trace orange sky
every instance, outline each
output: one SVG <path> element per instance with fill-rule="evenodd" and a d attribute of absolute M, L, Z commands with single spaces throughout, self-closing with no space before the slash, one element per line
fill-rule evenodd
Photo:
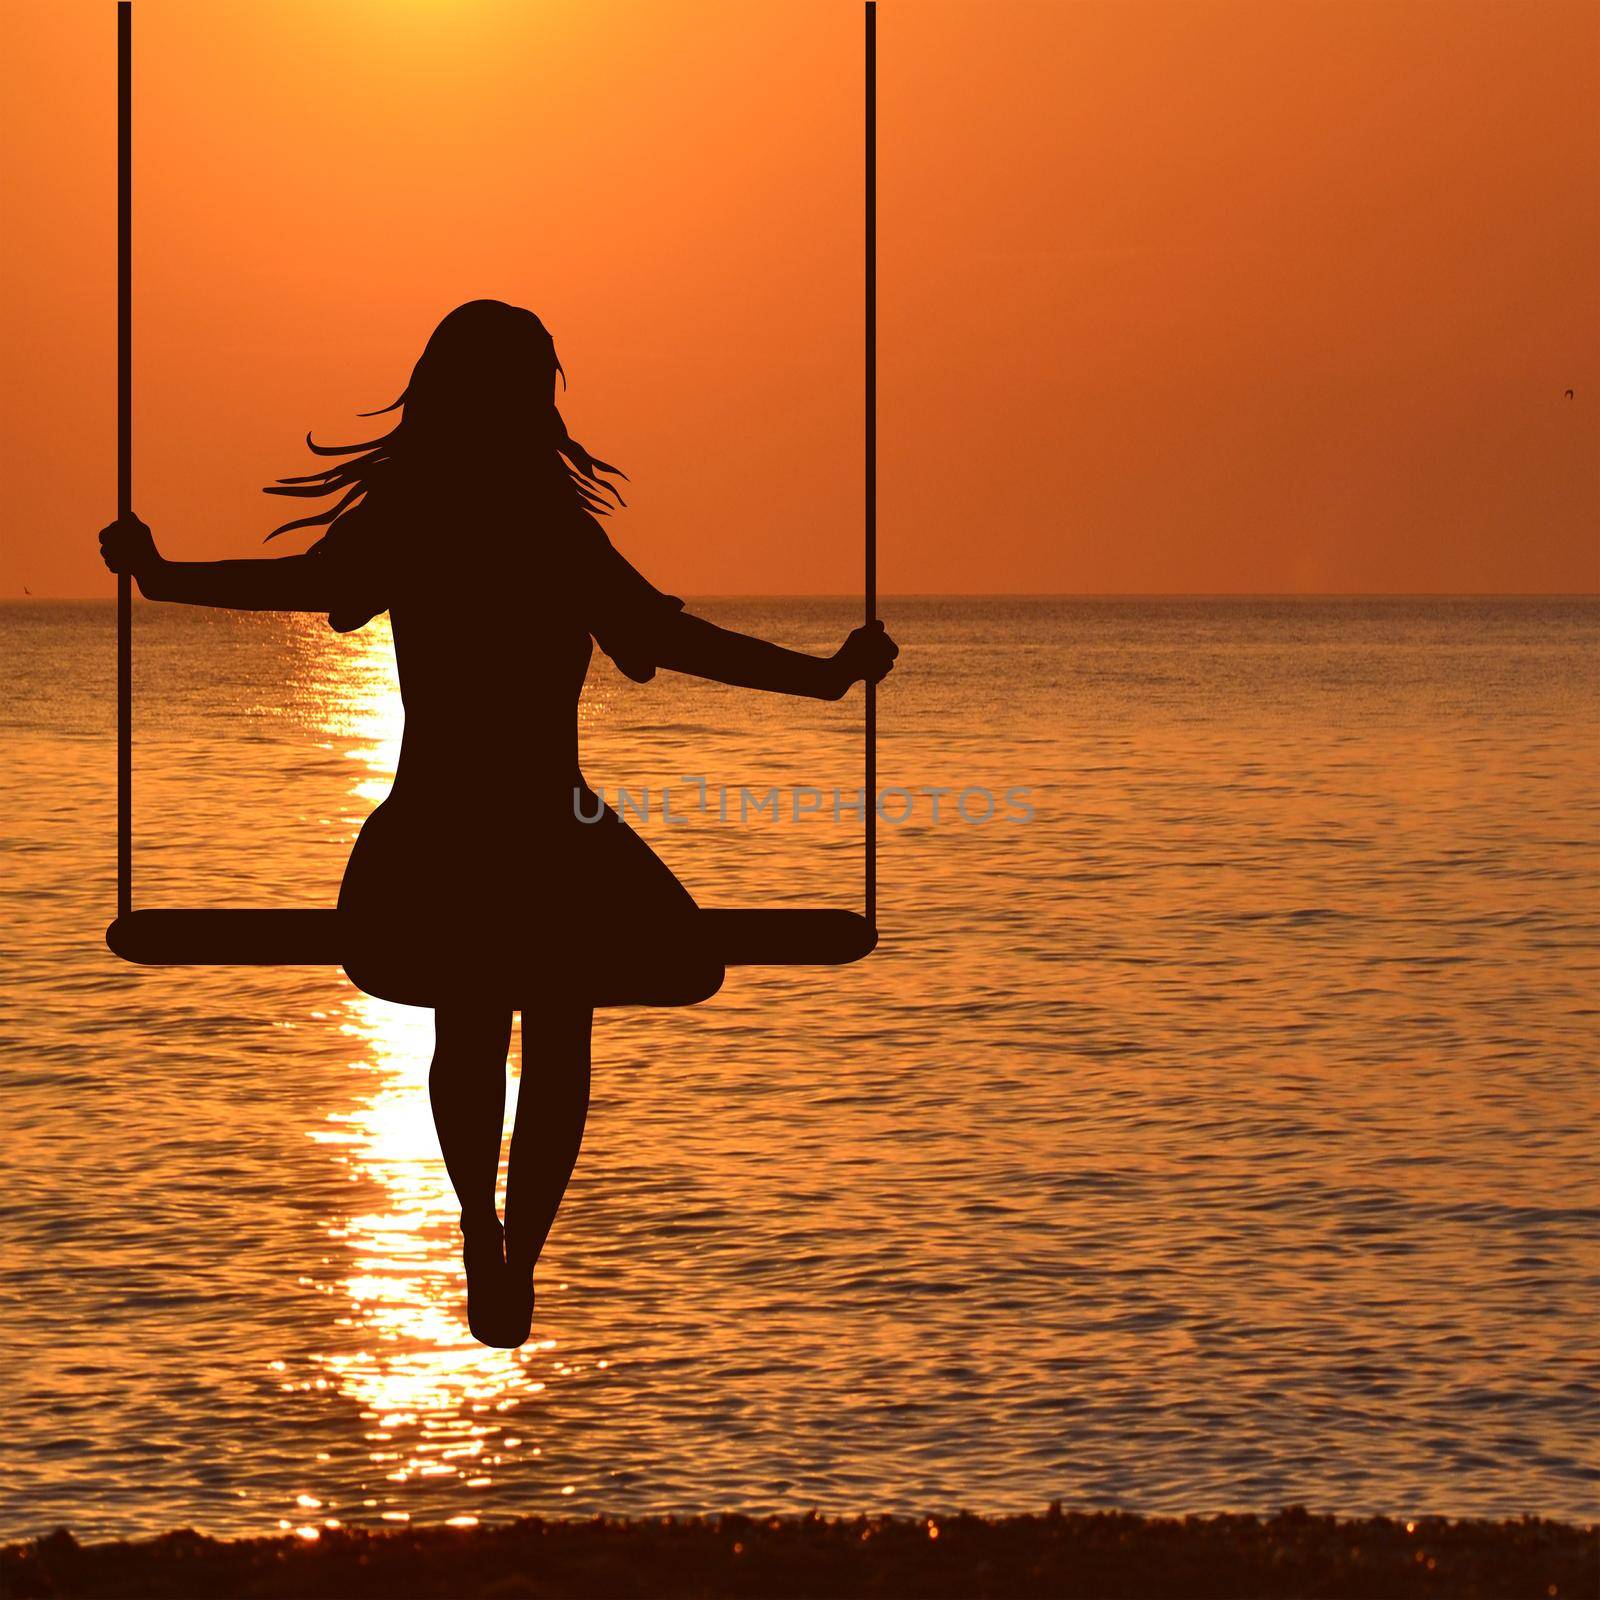
<path fill-rule="evenodd" d="M 881 581 L 885 592 L 1586 591 L 1600 587 L 1600 6 L 1589 0 L 883 0 L 881 15 Z M 849 591 L 860 583 L 861 20 L 856 0 L 136 0 L 136 504 L 174 556 L 248 555 L 283 512 L 258 486 L 309 465 L 301 437 L 363 438 L 353 413 L 393 399 L 434 320 L 460 300 L 488 295 L 530 305 L 552 328 L 573 386 L 563 405 L 576 438 L 631 473 L 633 506 L 612 527 L 621 547 L 661 585 L 683 593 Z M 3 539 L 0 594 L 109 594 L 92 535 L 113 512 L 113 6 L 109 0 L 5 0 Z"/>

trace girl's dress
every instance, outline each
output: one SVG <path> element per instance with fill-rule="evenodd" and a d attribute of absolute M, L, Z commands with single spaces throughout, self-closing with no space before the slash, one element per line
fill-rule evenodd
<path fill-rule="evenodd" d="M 703 999 L 720 988 L 724 968 L 707 945 L 694 899 L 644 841 L 586 787 L 578 760 L 578 702 L 595 641 L 630 679 L 653 679 L 663 638 L 684 603 L 655 589 L 614 547 L 596 520 L 577 506 L 556 516 L 483 495 L 468 505 L 457 490 L 447 505 L 365 503 L 343 517 L 313 553 L 330 568 L 333 628 L 348 632 L 389 610 L 405 711 L 405 733 L 391 794 L 365 822 L 348 863 L 339 898 L 349 977 L 371 995 L 416 1005 L 486 1004 L 529 1009 L 553 1002 L 683 1004 Z"/>

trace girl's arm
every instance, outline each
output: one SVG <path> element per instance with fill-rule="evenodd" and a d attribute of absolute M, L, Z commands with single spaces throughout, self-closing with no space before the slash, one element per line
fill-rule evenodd
<path fill-rule="evenodd" d="M 214 562 L 170 562 L 161 557 L 147 526 L 132 516 L 107 526 L 100 534 L 101 553 L 110 571 L 132 575 L 145 599 L 242 610 L 329 612 L 337 602 L 328 565 L 307 555 Z"/>
<path fill-rule="evenodd" d="M 679 613 L 664 629 L 654 656 L 660 666 L 730 685 L 828 700 L 839 700 L 856 681 L 878 682 L 890 671 L 898 649 L 879 622 L 854 630 L 832 657 L 811 656 L 717 626 L 691 614 Z"/>
<path fill-rule="evenodd" d="M 734 686 L 827 700 L 839 700 L 856 681 L 878 682 L 889 672 L 898 650 L 879 621 L 853 631 L 832 657 L 813 656 L 720 627 L 684 611 L 682 600 L 658 591 L 620 554 L 591 516 L 578 549 L 588 563 L 578 568 L 585 583 L 589 626 L 594 638 L 625 674 L 639 682 L 650 681 L 658 666 Z"/>

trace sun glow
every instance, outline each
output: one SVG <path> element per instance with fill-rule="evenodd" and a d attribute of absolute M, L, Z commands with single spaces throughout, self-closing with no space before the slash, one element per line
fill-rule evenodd
<path fill-rule="evenodd" d="M 387 796 L 396 771 L 404 725 L 404 716 L 390 626 L 386 617 L 349 637 L 334 698 L 326 705 L 328 734 L 349 742 L 343 754 L 359 769 L 351 784 L 351 797 L 365 813 Z"/>

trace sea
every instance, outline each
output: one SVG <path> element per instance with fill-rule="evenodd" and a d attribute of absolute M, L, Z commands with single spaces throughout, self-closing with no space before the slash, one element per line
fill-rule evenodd
<path fill-rule="evenodd" d="M 900 598 L 881 609 L 903 652 L 879 696 L 878 950 L 851 966 L 736 969 L 703 1006 L 600 1012 L 588 1139 L 539 1273 L 534 1339 L 517 1353 L 484 1348 L 467 1334 L 455 1209 L 429 1118 L 430 1013 L 365 997 L 335 968 L 136 968 L 103 942 L 115 901 L 114 609 L 105 602 L 0 605 L 3 877 L 0 1536 L 132 1537 L 187 1526 L 220 1536 L 541 1516 L 767 1512 L 1273 1511 L 1596 1518 L 1600 1211 L 1600 600 Z M 352 838 L 392 776 L 402 719 L 386 621 L 341 637 L 317 617 L 135 607 L 135 903 L 141 907 L 331 905 Z M 580 709 L 586 773 L 707 906 L 862 906 L 862 694 L 834 704 L 761 695 L 666 674 L 639 686 L 597 655 Z M 802 649 L 831 650 L 858 617 L 850 600 L 707 598 L 701 615 Z M 486 828 L 515 828 L 519 799 L 495 748 L 468 772 Z M 525 1016 L 508 1067 L 516 1081 L 540 1071 L 539 1017 Z"/>

